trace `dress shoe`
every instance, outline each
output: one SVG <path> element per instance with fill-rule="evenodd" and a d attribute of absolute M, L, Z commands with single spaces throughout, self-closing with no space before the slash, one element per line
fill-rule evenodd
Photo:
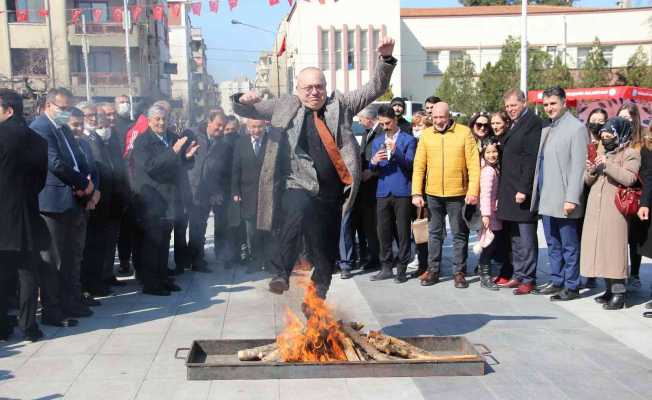
<path fill-rule="evenodd" d="M 94 289 L 89 289 L 89 294 L 94 297 L 105 297 L 109 296 L 114 293 L 107 287 L 109 286 L 101 286 L 103 287 L 92 288 Z"/>
<path fill-rule="evenodd" d="M 212 271 L 212 269 L 211 269 L 205 265 L 197 265 L 199 266 L 195 266 L 191 267 L 191 271 L 194 272 L 207 273 L 211 273 Z"/>
<path fill-rule="evenodd" d="M 142 291 L 143 294 L 145 294 L 157 296 L 170 296 L 171 294 L 172 293 L 168 290 L 163 288 L 144 288 Z"/>
<path fill-rule="evenodd" d="M 504 288 L 519 288 L 517 287 L 521 286 L 521 282 L 519 280 L 515 279 L 512 279 L 503 284 L 498 284 L 499 287 Z"/>
<path fill-rule="evenodd" d="M 80 304 L 80 305 L 65 309 L 64 314 L 70 317 L 75 318 L 80 318 L 89 317 L 93 315 L 93 311 L 87 306 L 85 306 Z"/>
<path fill-rule="evenodd" d="M 455 273 L 454 276 L 454 287 L 460 289 L 468 288 L 468 282 L 466 281 L 464 273 Z"/>
<path fill-rule="evenodd" d="M 644 304 L 644 308 L 648 309 L 652 309 L 652 301 L 650 301 Z"/>
<path fill-rule="evenodd" d="M 439 281 L 439 274 L 433 271 L 426 271 L 420 278 L 420 285 L 423 286 L 431 286 L 437 284 Z"/>
<path fill-rule="evenodd" d="M 558 293 L 550 297 L 550 301 L 568 301 L 573 300 L 579 298 L 579 290 L 575 289 L 563 289 Z"/>
<path fill-rule="evenodd" d="M 505 284 L 509 282 L 510 282 L 510 278 L 507 278 L 502 276 L 498 276 L 494 279 L 494 283 L 500 287 L 504 287 Z"/>
<path fill-rule="evenodd" d="M 122 276 L 127 276 L 131 275 L 132 271 L 132 268 L 129 261 L 125 262 L 121 261 L 120 264 L 118 271 L 118 274 Z"/>
<path fill-rule="evenodd" d="M 47 317 L 42 317 L 40 322 L 44 325 L 46 325 L 58 327 L 73 327 L 78 325 L 78 320 L 69 318 L 65 319 L 51 319 Z"/>
<path fill-rule="evenodd" d="M 520 284 L 517 288 L 513 290 L 513 294 L 516 295 L 525 295 L 529 294 L 533 291 L 534 287 L 535 286 L 531 283 L 522 283 L 524 284 Z"/>
<path fill-rule="evenodd" d="M 268 286 L 270 292 L 281 295 L 282 294 L 286 291 L 289 290 L 289 283 L 287 279 L 283 277 L 278 276 L 273 278 L 272 278 Z"/>
<path fill-rule="evenodd" d="M 610 300 L 612 296 L 612 293 L 607 291 L 601 295 L 594 298 L 594 301 L 599 304 L 607 304 Z"/>
<path fill-rule="evenodd" d="M 81 301 L 82 305 L 89 307 L 93 307 L 100 306 L 101 302 L 93 298 L 89 293 L 86 293 L 82 295 Z"/>
<path fill-rule="evenodd" d="M 127 283 L 123 281 L 119 281 L 115 276 L 110 277 L 112 278 L 108 278 L 104 280 L 104 283 L 109 286 L 125 286 L 128 284 Z"/>
<path fill-rule="evenodd" d="M 32 342 L 35 342 L 41 339 L 44 335 L 42 331 L 37 327 L 32 329 L 27 330 L 24 334 L 24 340 Z"/>
<path fill-rule="evenodd" d="M 592 277 L 593 278 L 587 278 L 585 283 L 584 286 L 586 288 L 592 289 L 597 287 L 597 282 L 596 278 Z"/>
<path fill-rule="evenodd" d="M 561 287 L 556 286 L 551 282 L 546 283 L 546 284 L 535 289 L 533 293 L 539 295 L 556 295 L 562 292 L 563 288 Z"/>
<path fill-rule="evenodd" d="M 608 303 L 602 305 L 603 309 L 608 310 L 615 310 L 622 309 L 626 307 L 626 303 L 625 294 L 623 293 L 614 293 Z"/>
<path fill-rule="evenodd" d="M 370 279 L 372 281 L 379 281 L 384 280 L 391 279 L 395 276 L 394 275 L 391 268 L 385 268 L 382 268 L 380 272 L 376 274 L 371 276 Z"/>
<path fill-rule="evenodd" d="M 13 333 L 13 328 L 5 328 L 7 329 L 2 329 L 0 332 L 0 341 L 4 341 L 9 340 Z"/>
<path fill-rule="evenodd" d="M 408 277 L 411 279 L 415 279 L 419 278 L 426 272 L 427 268 L 427 266 L 419 266 L 418 269 L 408 274 Z"/>
<path fill-rule="evenodd" d="M 349 279 L 353 277 L 353 275 L 350 270 L 346 269 L 342 269 L 340 273 L 340 278 L 343 279 Z"/>
<path fill-rule="evenodd" d="M 643 317 L 648 318 L 652 318 L 652 311 L 647 311 L 643 313 Z"/>
<path fill-rule="evenodd" d="M 175 282 L 170 282 L 168 281 L 163 285 L 164 289 L 165 289 L 171 292 L 177 292 L 182 290 L 181 287 L 174 283 Z"/>

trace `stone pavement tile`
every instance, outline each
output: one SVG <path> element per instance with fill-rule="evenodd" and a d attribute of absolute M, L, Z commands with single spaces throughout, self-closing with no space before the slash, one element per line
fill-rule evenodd
<path fill-rule="evenodd" d="M 126 377 L 121 379 L 101 379 L 97 380 L 89 379 L 79 379 L 72 384 L 65 396 L 65 400 L 86 400 L 90 399 L 97 400 L 129 400 L 134 399 L 142 383 L 141 380 Z"/>
<path fill-rule="evenodd" d="M 347 389 L 347 385 L 345 379 L 285 379 L 279 381 L 279 391 L 281 400 L 302 400 L 306 399 L 317 400 L 331 400 L 335 399 L 342 400 L 348 400 L 351 398 Z"/>
<path fill-rule="evenodd" d="M 207 399 L 210 391 L 211 381 L 188 381 L 182 380 L 160 379 L 146 379 L 143 383 L 134 400 L 202 400 Z"/>
<path fill-rule="evenodd" d="M 49 356 L 35 356 L 32 357 L 12 374 L 19 380 L 48 381 L 73 381 L 89 363 L 93 356 L 91 355 L 71 355 Z"/>
<path fill-rule="evenodd" d="M 149 354 L 156 354 L 163 340 L 164 334 L 160 332 L 140 333 L 126 332 L 128 333 L 115 333 L 110 336 L 96 354 L 140 355 Z"/>
<path fill-rule="evenodd" d="M 93 355 L 100 349 L 110 335 L 110 331 L 96 332 L 65 336 L 60 336 L 49 340 L 43 341 L 43 345 L 37 353 L 38 356 L 55 356 L 78 355 Z"/>
<path fill-rule="evenodd" d="M 643 398 L 649 399 L 652 395 L 652 370 L 649 368 L 636 371 L 622 371 L 615 368 L 610 371 L 609 376 L 619 383 L 623 385 Z"/>
<path fill-rule="evenodd" d="M 597 346 L 590 348 L 585 348 L 581 349 L 582 354 L 599 368 L 603 368 L 608 371 L 613 372 L 621 372 L 619 373 L 630 372 L 645 371 L 652 372 L 652 361 L 639 353 L 635 350 L 628 347 L 618 342 L 614 342 L 606 346 Z"/>
<path fill-rule="evenodd" d="M 544 400 L 552 398 L 562 400 L 571 400 L 555 384 L 540 374 L 534 369 L 520 369 L 512 371 L 496 368 L 495 372 L 478 378 L 479 383 L 485 387 L 496 399 L 512 399 L 516 400 L 525 398 L 530 399 L 539 399 Z"/>
<path fill-rule="evenodd" d="M 595 371 L 585 368 L 577 368 L 571 371 L 556 369 L 546 369 L 542 372 L 547 378 L 553 382 L 571 399 L 593 398 L 610 399 L 619 399 L 638 400 L 649 399 L 649 395 L 642 397 L 619 382 L 614 380 L 610 375 L 596 374 Z"/>
<path fill-rule="evenodd" d="M 37 342 L 29 342 L 11 338 L 13 339 L 7 342 L 3 342 L 0 346 L 0 359 L 7 357 L 28 357 L 32 355 L 38 351 L 44 344 L 46 340 L 42 340 Z"/>
<path fill-rule="evenodd" d="M 205 299 L 189 298 L 187 297 L 182 303 L 177 306 L 174 312 L 178 316 L 185 316 L 193 318 L 213 318 L 220 317 L 225 315 L 229 304 L 224 299 Z"/>
<path fill-rule="evenodd" d="M 79 323 L 77 326 L 66 328 L 60 328 L 55 335 L 50 337 L 59 337 L 86 334 L 105 334 L 110 332 L 120 326 L 123 316 L 113 316 L 115 317 L 99 316 L 94 315 L 91 317 L 78 319 Z"/>
<path fill-rule="evenodd" d="M 230 381 L 212 381 L 208 399 L 213 400 L 280 400 L 279 393 L 280 380 L 260 380 L 244 381 L 232 380 Z"/>
<path fill-rule="evenodd" d="M 242 299 L 236 296 L 231 296 L 228 306 L 227 319 L 230 317 L 248 317 L 256 315 L 257 316 L 272 316 L 275 312 L 275 307 L 273 301 L 267 296 L 258 298 Z"/>
<path fill-rule="evenodd" d="M 485 399 L 489 400 L 495 398 L 489 390 L 483 385 L 481 381 L 484 377 L 429 377 L 425 378 L 414 378 L 414 384 L 420 393 L 423 399 Z"/>
<path fill-rule="evenodd" d="M 415 383 L 411 378 L 353 378 L 351 379 L 346 379 L 346 386 L 352 400 L 377 400 L 381 399 L 402 400 L 420 400 L 424 398 Z"/>
<path fill-rule="evenodd" d="M 177 359 L 174 358 L 174 351 L 158 353 L 147 374 L 146 378 L 147 380 L 154 379 L 164 379 L 185 380 L 187 375 L 187 370 L 185 364 L 185 360 Z M 180 356 L 186 357 L 188 352 L 184 352 L 179 354 Z"/>
<path fill-rule="evenodd" d="M 72 380 L 66 381 L 42 380 L 36 380 L 32 379 L 22 380 L 12 379 L 3 384 L 0 384 L 0 399 L 7 400 L 45 399 L 56 399 L 63 398 L 66 392 L 72 383 Z"/>
<path fill-rule="evenodd" d="M 155 355 L 103 355 L 97 354 L 90 362 L 79 376 L 78 380 L 82 381 L 91 380 L 117 380 L 124 379 L 141 380 L 146 376 Z"/>
<path fill-rule="evenodd" d="M 174 317 L 175 308 L 163 308 L 161 309 L 153 309 L 145 310 L 128 315 L 123 318 L 119 326 L 115 331 L 117 333 L 165 333 L 170 327 L 173 321 Z"/>
<path fill-rule="evenodd" d="M 0 384 L 10 379 L 15 379 L 15 371 L 25 364 L 29 359 L 28 357 L 11 356 L 13 357 L 0 357 Z"/>
<path fill-rule="evenodd" d="M 275 319 L 274 315 L 263 314 L 261 315 L 252 315 L 240 316 L 228 314 L 224 323 L 224 328 L 222 332 L 221 338 L 227 339 L 262 339 L 275 337 Z"/>
<path fill-rule="evenodd" d="M 169 335 L 173 336 L 190 334 L 194 333 L 197 339 L 206 338 L 216 338 L 221 334 L 224 324 L 224 315 L 216 315 L 215 317 L 205 318 L 194 318 L 187 315 L 175 317 L 167 333 Z"/>
<path fill-rule="evenodd" d="M 92 308 L 94 315 L 90 318 L 98 318 L 109 317 L 113 318 L 118 317 L 123 317 L 133 309 L 137 305 L 134 299 L 134 302 L 125 303 L 123 304 L 119 303 L 113 304 L 105 300 L 104 300 L 101 306 Z M 81 319 L 79 327 L 83 326 L 83 321 L 86 319 Z"/>

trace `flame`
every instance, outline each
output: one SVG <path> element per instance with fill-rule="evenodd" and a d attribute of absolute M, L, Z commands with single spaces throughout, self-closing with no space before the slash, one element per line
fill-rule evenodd
<path fill-rule="evenodd" d="M 304 303 L 302 308 L 308 319 L 305 324 L 290 308 L 286 308 L 286 326 L 277 338 L 282 361 L 289 362 L 322 362 L 343 361 L 347 360 L 341 341 L 346 337 L 332 311 L 323 299 L 319 298 L 314 284 L 310 282 L 305 291 Z"/>

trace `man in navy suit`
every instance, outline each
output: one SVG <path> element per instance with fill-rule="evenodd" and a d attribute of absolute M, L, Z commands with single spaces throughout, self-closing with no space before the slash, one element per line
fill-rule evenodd
<path fill-rule="evenodd" d="M 378 123 L 384 129 L 384 134 L 376 136 L 372 143 L 372 152 L 373 156 L 370 161 L 370 169 L 378 174 L 378 184 L 376 193 L 377 201 L 377 226 L 380 245 L 381 271 L 370 279 L 375 281 L 393 278 L 393 265 L 394 259 L 392 245 L 393 240 L 396 233 L 399 248 L 398 261 L 396 266 L 397 272 L 395 283 L 403 283 L 407 281 L 406 272 L 410 257 L 411 185 L 412 170 L 417 144 L 417 140 L 411 135 L 401 130 L 398 125 L 398 117 L 390 106 L 381 106 L 378 111 Z"/>
<path fill-rule="evenodd" d="M 43 312 L 43 323 L 64 327 L 67 323 L 66 317 L 84 317 L 92 315 L 92 311 L 82 303 L 80 271 L 86 232 L 85 204 L 92 196 L 96 189 L 95 185 L 90 176 L 91 169 L 82 151 L 67 125 L 71 107 L 72 93 L 63 87 L 48 91 L 44 112 L 31 123 L 30 127 L 48 142 L 48 172 L 45 186 L 39 195 L 39 203 L 40 211 L 45 220 L 52 239 L 51 247 L 41 254 L 47 264 L 56 267 L 41 277 Z"/>

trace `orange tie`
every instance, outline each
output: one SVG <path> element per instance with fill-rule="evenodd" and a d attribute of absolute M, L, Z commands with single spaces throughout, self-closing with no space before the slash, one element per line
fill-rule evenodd
<path fill-rule="evenodd" d="M 329 129 L 321 118 L 319 118 L 317 111 L 313 111 L 314 122 L 323 145 L 340 178 L 341 182 L 346 185 L 352 185 L 352 177 L 340 153 Z"/>

